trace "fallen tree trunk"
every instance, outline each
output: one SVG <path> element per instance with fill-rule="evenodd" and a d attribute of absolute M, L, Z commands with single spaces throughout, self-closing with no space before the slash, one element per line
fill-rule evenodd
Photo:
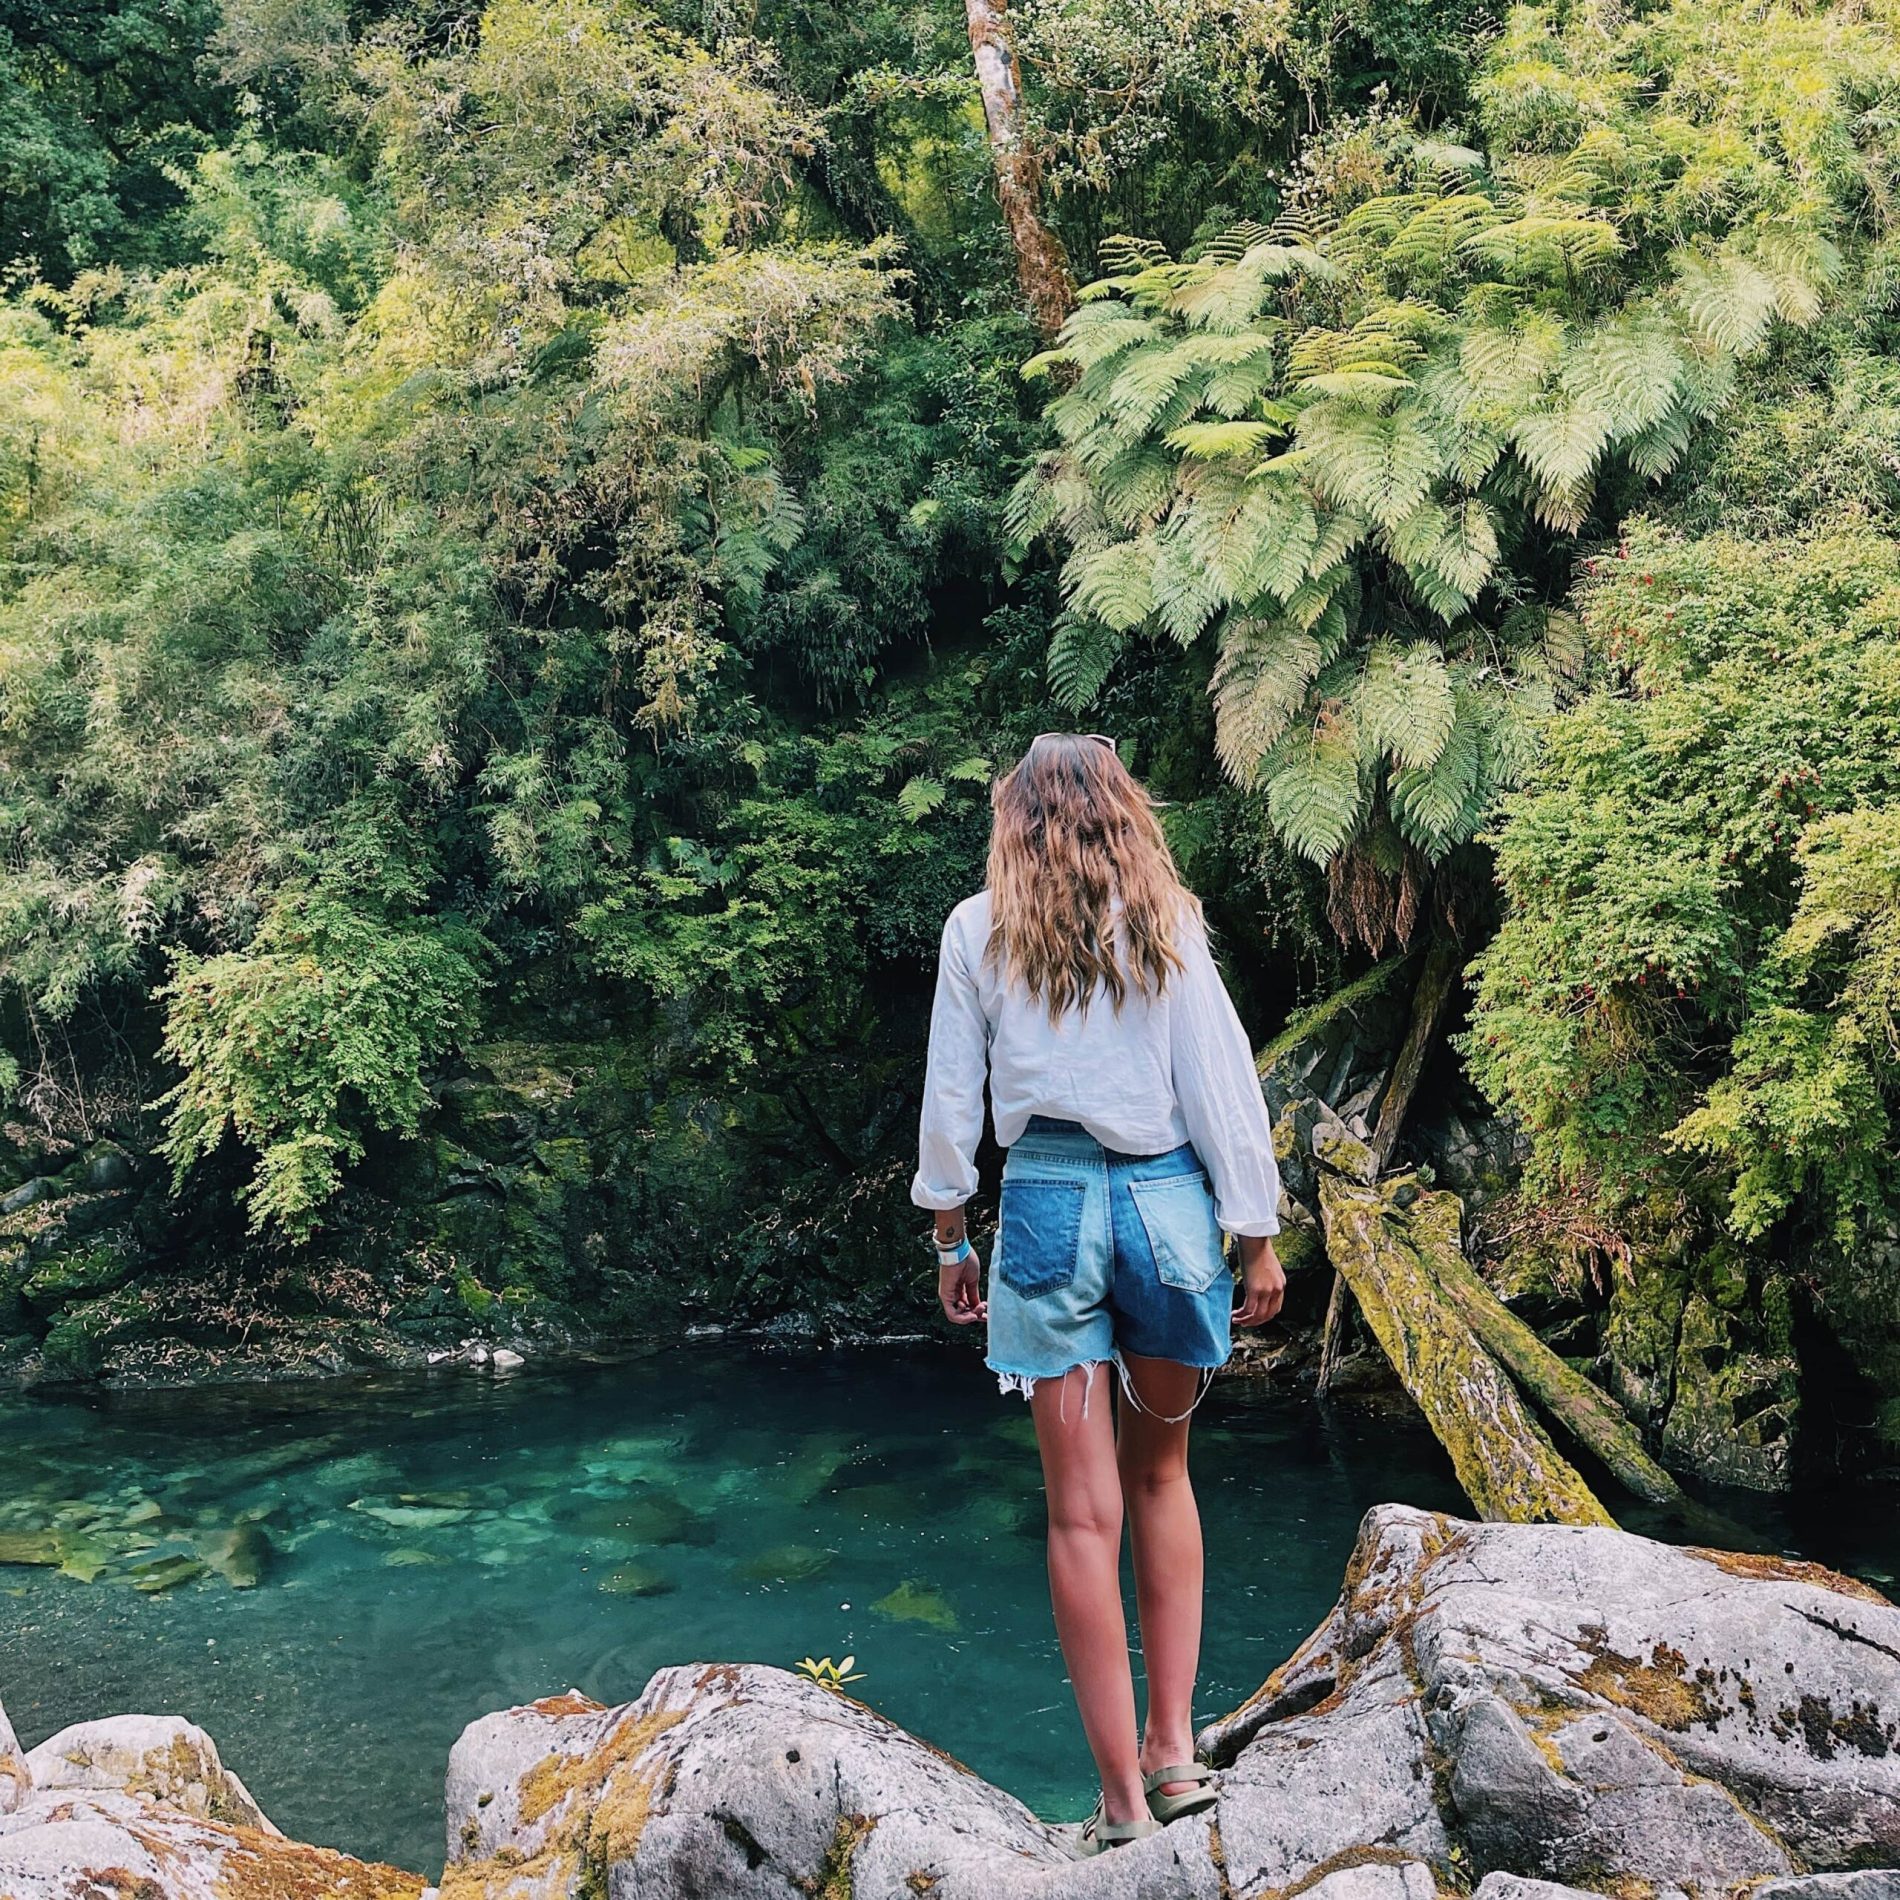
<path fill-rule="evenodd" d="M 1328 1254 L 1346 1280 L 1375 1338 L 1449 1454 L 1459 1481 L 1481 1517 L 1501 1521 L 1608 1525 L 1614 1520 L 1528 1412 L 1513 1385 L 1415 1249 L 1392 1203 L 1376 1186 L 1323 1169 L 1320 1198 Z M 1438 1197 L 1421 1195 L 1412 1210 Z"/>
<path fill-rule="evenodd" d="M 1430 1277 L 1449 1298 L 1483 1345 L 1525 1390 L 1576 1442 L 1586 1448 L 1633 1494 L 1651 1503 L 1685 1507 L 1689 1501 L 1673 1477 L 1647 1453 L 1635 1425 L 1608 1396 L 1564 1361 L 1494 1295 L 1466 1260 L 1460 1243 L 1460 1204 L 1449 1194 L 1422 1195 L 1405 1214 L 1411 1244 Z"/>

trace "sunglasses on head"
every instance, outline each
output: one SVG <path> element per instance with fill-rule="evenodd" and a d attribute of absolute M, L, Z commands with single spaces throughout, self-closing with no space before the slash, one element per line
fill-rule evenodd
<path fill-rule="evenodd" d="M 1101 744 L 1112 751 L 1118 750 L 1117 742 L 1112 736 L 1100 733 L 1075 733 L 1050 731 L 1036 735 L 1034 743 L 1046 738 L 1055 739 L 1060 738 L 1073 739 Z"/>

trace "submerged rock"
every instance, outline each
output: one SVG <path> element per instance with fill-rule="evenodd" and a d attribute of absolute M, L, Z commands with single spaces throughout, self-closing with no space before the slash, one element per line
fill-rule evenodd
<path fill-rule="evenodd" d="M 947 1632 L 953 1632 L 959 1627 L 956 1612 L 942 1592 L 932 1585 L 915 1580 L 905 1580 L 871 1606 L 874 1611 L 894 1620 L 919 1623 Z"/>
<path fill-rule="evenodd" d="M 1900 1612 L 1864 1586 L 1811 1565 L 1664 1546 L 1611 1528 L 1477 1524 L 1388 1504 L 1367 1515 L 1335 1611 L 1250 1702 L 1201 1737 L 1221 1773 L 1217 1809 L 1097 1861 L 1074 1862 L 1070 1836 L 848 1696 L 768 1667 L 707 1665 L 662 1670 L 634 1703 L 610 1710 L 572 1695 L 488 1718 L 466 1731 L 450 1760 L 448 1900 L 536 1900 L 608 1892 L 617 1900 L 848 1892 L 857 1900 L 1007 1900 L 1034 1895 L 1094 1900 L 1256 1900 L 1294 1892 L 1327 1900 L 1423 1900 L 1479 1879 L 1485 1900 L 1571 1900 L 1571 1893 L 1893 1900 L 1895 1875 L 1863 1871 L 1900 1862 Z"/>

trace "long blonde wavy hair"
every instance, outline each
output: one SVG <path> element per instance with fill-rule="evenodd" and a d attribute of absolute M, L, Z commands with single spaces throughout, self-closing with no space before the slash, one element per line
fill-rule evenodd
<path fill-rule="evenodd" d="M 1183 964 L 1174 942 L 1184 906 L 1198 916 L 1199 904 L 1181 881 L 1149 794 L 1123 764 L 1112 742 L 1102 737 L 1050 733 L 1036 737 L 1019 763 L 992 787 L 993 821 L 988 861 L 992 914 L 986 958 L 1045 1004 L 1053 1020 L 1073 1005 L 1086 1010 L 1099 983 L 1119 1013 L 1130 989 L 1157 996 Z"/>

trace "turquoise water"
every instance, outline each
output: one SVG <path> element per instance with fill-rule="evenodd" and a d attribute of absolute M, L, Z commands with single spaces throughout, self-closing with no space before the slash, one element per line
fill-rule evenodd
<path fill-rule="evenodd" d="M 663 1663 L 856 1655 L 862 1696 L 1054 1817 L 1079 1815 L 1094 1791 L 1046 1608 L 1038 1467 L 1022 1402 L 998 1398 L 973 1358 L 954 1350 L 857 1349 L 793 1354 L 719 1346 L 576 1370 L 531 1368 L 506 1378 L 464 1370 L 345 1383 L 123 1395 L 91 1405 L 0 1397 L 0 1557 L 63 1560 L 0 1566 L 0 1697 L 29 1746 L 70 1721 L 121 1711 L 179 1712 L 203 1724 L 279 1825 L 296 1835 L 433 1872 L 442 1861 L 440 1786 L 448 1749 L 464 1724 L 487 1711 L 573 1686 L 610 1703 L 631 1697 Z M 1229 1381 L 1215 1385 L 1196 1428 L 1196 1475 L 1210 1539 L 1203 1715 L 1230 1708 L 1296 1645 L 1332 1602 L 1360 1514 L 1381 1499 L 1463 1508 L 1444 1458 L 1416 1425 Z"/>

